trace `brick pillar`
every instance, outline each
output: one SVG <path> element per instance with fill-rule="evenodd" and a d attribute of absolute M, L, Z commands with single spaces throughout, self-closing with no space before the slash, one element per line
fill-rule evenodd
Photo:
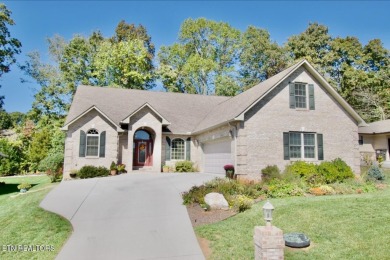
<path fill-rule="evenodd" d="M 282 230 L 274 226 L 256 226 L 254 232 L 255 232 L 254 236 L 255 254 L 255 260 L 284 260 L 284 249 L 285 243 Z"/>

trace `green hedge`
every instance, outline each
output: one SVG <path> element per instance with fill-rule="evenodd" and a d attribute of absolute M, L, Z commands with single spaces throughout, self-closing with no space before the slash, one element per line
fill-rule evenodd
<path fill-rule="evenodd" d="M 81 179 L 98 177 L 107 176 L 109 175 L 109 170 L 105 167 L 100 166 L 100 167 L 91 166 L 87 165 L 88 166 L 83 166 L 78 172 L 77 174 Z"/>

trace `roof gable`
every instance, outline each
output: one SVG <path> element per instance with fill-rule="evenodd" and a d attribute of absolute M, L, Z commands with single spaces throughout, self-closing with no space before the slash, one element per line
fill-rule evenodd
<path fill-rule="evenodd" d="M 367 125 L 364 121 L 356 112 L 318 72 L 310 64 L 307 60 L 302 60 L 281 72 L 238 95 L 220 104 L 212 111 L 199 123 L 194 132 L 199 133 L 219 125 L 234 121 L 243 121 L 245 113 L 247 112 L 275 88 L 299 68 L 303 66 L 314 78 L 318 80 L 321 84 L 340 105 L 357 121 L 360 126 Z"/>
<path fill-rule="evenodd" d="M 128 123 L 130 122 L 130 118 L 136 114 L 144 108 L 146 107 L 150 109 L 152 111 L 158 116 L 159 116 L 162 121 L 162 125 L 170 125 L 170 122 L 166 119 L 156 110 L 150 105 L 150 104 L 146 103 L 145 104 L 141 106 L 121 121 L 121 123 Z"/>

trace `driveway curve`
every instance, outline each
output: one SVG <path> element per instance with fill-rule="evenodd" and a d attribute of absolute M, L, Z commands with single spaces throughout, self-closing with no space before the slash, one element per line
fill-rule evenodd
<path fill-rule="evenodd" d="M 205 259 L 198 243 L 185 207 L 182 205 L 181 192 L 188 190 L 195 185 L 199 185 L 218 176 L 218 175 L 202 173 L 198 174 L 190 173 L 172 174 L 150 173 L 130 173 L 111 177 L 67 181 L 63 182 L 49 193 L 41 203 L 41 207 L 47 210 L 58 214 L 68 219 L 73 226 L 74 231 L 58 255 L 57 259 L 75 260 L 80 259 Z"/>

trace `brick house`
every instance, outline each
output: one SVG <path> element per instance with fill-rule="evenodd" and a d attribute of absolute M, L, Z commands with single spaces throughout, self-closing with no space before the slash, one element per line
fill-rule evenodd
<path fill-rule="evenodd" d="M 346 161 L 356 173 L 360 172 L 360 159 L 358 139 L 358 126 L 366 125 L 364 121 L 307 61 L 303 60 L 261 83 L 234 97 L 211 96 L 83 86 L 78 87 L 63 129 L 66 133 L 64 171 L 64 178 L 68 178 L 71 170 L 80 168 L 85 165 L 100 165 L 108 167 L 112 161 L 126 164 L 128 171 L 147 169 L 159 172 L 162 164 L 173 165 L 180 160 L 192 160 L 201 172 L 224 173 L 223 165 L 234 164 L 237 174 L 246 174 L 257 179 L 262 168 L 274 164 L 283 170 L 286 165 L 295 160 L 303 160 L 317 163 L 323 160 L 331 160 L 339 157 Z"/>

